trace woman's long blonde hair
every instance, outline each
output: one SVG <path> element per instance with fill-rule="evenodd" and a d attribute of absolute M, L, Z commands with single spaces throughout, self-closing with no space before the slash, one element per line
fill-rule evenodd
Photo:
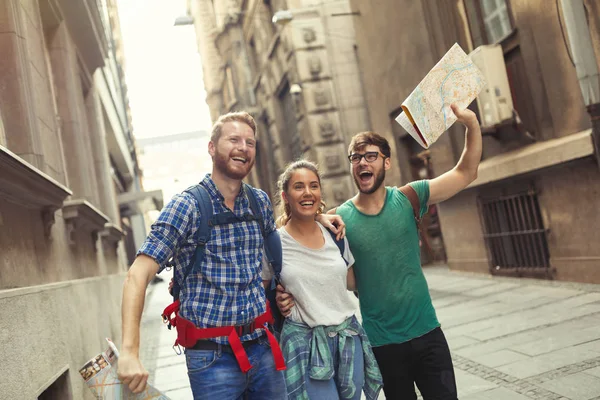
<path fill-rule="evenodd" d="M 319 184 L 322 190 L 321 180 L 321 176 L 317 165 L 309 160 L 303 159 L 292 162 L 287 165 L 283 173 L 279 177 L 277 185 L 278 189 L 279 213 L 280 215 L 277 219 L 277 223 L 278 227 L 286 225 L 291 218 L 291 213 L 290 206 L 283 199 L 282 193 L 287 192 L 291 178 L 294 172 L 300 169 L 306 169 L 312 171 L 317 177 Z M 321 197 L 321 203 L 319 208 L 317 214 L 323 213 L 326 205 Z"/>

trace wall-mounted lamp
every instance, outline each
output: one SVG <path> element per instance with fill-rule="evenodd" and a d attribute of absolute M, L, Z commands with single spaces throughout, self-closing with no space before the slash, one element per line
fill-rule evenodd
<path fill-rule="evenodd" d="M 184 16 L 177 17 L 175 21 L 174 22 L 174 26 L 192 25 L 194 24 L 194 20 L 192 16 L 188 15 L 184 15 Z"/>
<path fill-rule="evenodd" d="M 294 96 L 299 95 L 302 93 L 302 88 L 300 84 L 295 83 L 291 85 L 289 90 L 290 94 Z"/>

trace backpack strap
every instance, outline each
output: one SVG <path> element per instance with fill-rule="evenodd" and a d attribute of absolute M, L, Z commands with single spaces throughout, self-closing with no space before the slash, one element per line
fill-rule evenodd
<path fill-rule="evenodd" d="M 415 221 L 418 229 L 420 233 L 421 218 L 420 213 L 420 203 L 418 195 L 412 186 L 408 185 L 404 185 L 398 189 L 407 197 L 411 204 L 413 211 Z"/>
<path fill-rule="evenodd" d="M 173 297 L 177 300 L 180 291 L 190 273 L 199 269 L 205 257 L 205 248 L 210 236 L 212 226 L 211 221 L 213 214 L 212 202 L 209 193 L 202 185 L 198 184 L 184 190 L 196 199 L 199 207 L 200 219 L 197 233 L 196 234 L 196 248 L 193 256 L 185 270 L 180 285 L 176 283 L 173 287 Z"/>
<path fill-rule="evenodd" d="M 347 266 L 349 264 L 347 260 L 346 260 L 344 256 L 345 250 L 345 242 L 344 238 L 338 240 L 335 233 L 329 230 L 327 230 L 328 232 L 331 236 L 339 250 L 342 258 L 343 258 Z"/>
<path fill-rule="evenodd" d="M 265 231 L 264 220 L 262 214 L 255 191 L 256 189 L 249 185 L 243 182 L 243 188 L 246 194 L 249 201 L 250 208 L 257 221 L 259 222 L 260 227 L 263 238 L 266 238 Z"/>
<path fill-rule="evenodd" d="M 257 198 L 256 189 L 249 185 L 244 183 L 243 186 L 248 199 L 251 210 L 259 224 L 264 241 L 264 249 L 267 260 L 273 269 L 275 280 L 272 285 L 279 282 L 282 266 L 282 248 L 279 233 L 275 230 L 267 235 L 263 216 Z"/>

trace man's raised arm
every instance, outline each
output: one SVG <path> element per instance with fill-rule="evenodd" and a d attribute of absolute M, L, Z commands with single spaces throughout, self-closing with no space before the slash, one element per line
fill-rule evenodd
<path fill-rule="evenodd" d="M 453 196 L 465 188 L 477 178 L 477 170 L 481 159 L 482 149 L 482 138 L 480 126 L 474 113 L 470 110 L 466 109 L 461 111 L 453 104 L 452 109 L 459 122 L 463 123 L 466 127 L 465 140 L 465 146 L 462 154 L 456 166 L 451 170 L 429 181 L 430 195 L 428 204 L 435 204 L 443 201 Z"/>

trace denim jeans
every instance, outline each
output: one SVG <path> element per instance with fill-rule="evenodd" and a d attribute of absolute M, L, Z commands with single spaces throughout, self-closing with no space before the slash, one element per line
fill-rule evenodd
<path fill-rule="evenodd" d="M 245 348 L 252 367 L 246 374 L 242 372 L 235 357 L 231 352 L 223 351 L 221 346 L 216 350 L 186 350 L 186 358 L 188 373 L 193 394 L 195 400 L 203 399 L 236 400 L 257 400 L 286 399 L 286 393 L 283 372 L 276 370 L 272 353 L 267 338 L 263 336 L 258 343 Z"/>
<path fill-rule="evenodd" d="M 310 379 L 306 382 L 306 389 L 310 400 L 338 400 L 339 398 L 335 377 L 325 381 Z M 364 361 L 363 351 L 361 341 L 359 336 L 353 336 L 355 343 L 354 368 L 352 379 L 357 390 L 354 397 L 350 400 L 360 400 L 362 393 L 362 389 L 365 380 Z M 336 363 L 336 374 L 337 376 L 338 364 L 340 362 L 337 344 L 338 337 L 328 337 L 328 343 L 334 359 Z"/>
<path fill-rule="evenodd" d="M 457 400 L 457 392 L 453 367 L 451 356 L 447 342 L 442 330 L 438 327 L 427 334 L 404 343 L 373 347 L 373 351 L 378 363 L 384 382 L 384 392 L 387 399 L 417 400 L 414 385 L 416 384 L 424 400 Z"/>

